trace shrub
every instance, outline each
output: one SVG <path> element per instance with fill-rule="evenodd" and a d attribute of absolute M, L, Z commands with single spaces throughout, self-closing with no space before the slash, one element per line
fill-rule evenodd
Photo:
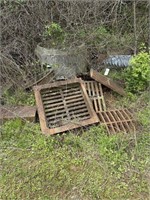
<path fill-rule="evenodd" d="M 65 37 L 65 33 L 64 31 L 59 24 L 52 22 L 54 23 L 52 23 L 49 25 L 47 25 L 45 26 L 44 37 L 45 40 L 49 40 L 51 45 L 52 46 L 56 46 L 60 44 L 60 45 L 63 44 Z"/>
<path fill-rule="evenodd" d="M 150 68 L 150 55 L 146 52 L 143 49 L 142 51 L 131 59 L 129 68 L 127 70 L 125 74 L 125 78 L 127 90 L 130 92 L 137 93 L 135 92 L 140 92 L 144 90 L 148 87 L 149 82 Z"/>
<path fill-rule="evenodd" d="M 35 105 L 35 101 L 34 94 L 28 92 L 28 93 L 24 91 L 22 90 L 24 89 L 17 89 L 14 94 L 10 91 L 9 90 L 5 90 L 3 94 L 3 102 L 4 100 L 5 104 L 10 105 L 28 105 L 32 106 Z"/>

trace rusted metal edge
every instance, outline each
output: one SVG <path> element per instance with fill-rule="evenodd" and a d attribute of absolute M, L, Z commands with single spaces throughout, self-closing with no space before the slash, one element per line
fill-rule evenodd
<path fill-rule="evenodd" d="M 90 77 L 97 81 L 98 82 L 104 85 L 114 91 L 121 95 L 124 95 L 122 96 L 126 95 L 126 94 L 123 88 L 121 87 L 111 79 L 105 76 L 104 76 L 98 72 L 92 69 L 90 71 Z"/>

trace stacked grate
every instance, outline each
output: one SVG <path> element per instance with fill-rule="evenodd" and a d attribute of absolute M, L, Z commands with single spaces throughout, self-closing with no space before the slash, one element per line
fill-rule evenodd
<path fill-rule="evenodd" d="M 107 111 L 103 112 L 99 112 L 97 113 L 101 124 L 105 126 L 109 134 L 111 133 L 122 132 L 126 133 L 129 132 L 134 131 L 135 129 L 133 122 L 133 117 L 130 111 L 131 110 L 125 109 L 118 109 L 116 110 Z"/>
<path fill-rule="evenodd" d="M 86 89 L 87 93 L 91 100 L 93 105 L 94 110 L 97 112 L 101 111 L 105 111 L 106 109 L 105 100 L 104 102 L 104 97 L 102 89 L 102 85 L 99 83 L 95 81 L 86 81 L 84 82 Z"/>
<path fill-rule="evenodd" d="M 109 134 L 112 133 L 122 132 L 126 133 L 135 130 L 133 117 L 129 109 L 107 110 L 106 107 L 103 93 L 102 86 L 103 85 L 112 89 L 118 93 L 124 96 L 125 92 L 120 86 L 115 83 L 110 79 L 102 75 L 91 69 L 90 74 L 92 80 L 86 81 L 81 80 L 83 79 L 77 78 L 63 81 L 59 81 L 48 84 L 36 86 L 34 88 L 35 95 L 38 111 L 41 128 L 43 133 L 49 135 L 60 133 L 81 127 L 87 126 L 93 124 L 98 123 L 105 126 Z"/>

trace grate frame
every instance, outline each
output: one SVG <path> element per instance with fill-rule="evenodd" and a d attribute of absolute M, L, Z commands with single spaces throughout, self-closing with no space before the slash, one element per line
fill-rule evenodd
<path fill-rule="evenodd" d="M 95 111 L 97 112 L 102 111 L 106 111 L 106 106 L 103 93 L 102 86 L 101 84 L 96 81 L 84 81 L 84 84 L 88 95 L 91 100 Z"/>
<path fill-rule="evenodd" d="M 135 131 L 134 121 L 135 121 L 130 110 L 128 109 L 115 109 L 117 110 L 113 110 L 102 112 L 97 112 L 98 118 L 99 116 L 100 124 L 105 126 L 109 134 L 113 133 L 122 132 L 127 133 L 133 131 Z"/>
<path fill-rule="evenodd" d="M 64 81 L 58 81 L 54 83 L 36 86 L 33 87 L 35 95 L 36 102 L 39 116 L 40 124 L 43 134 L 50 135 L 57 134 L 55 133 L 60 133 L 74 129 L 84 126 L 93 124 L 99 122 L 99 118 L 94 110 L 91 102 L 86 91 L 83 81 L 78 78 L 74 78 L 76 79 L 72 79 Z"/>

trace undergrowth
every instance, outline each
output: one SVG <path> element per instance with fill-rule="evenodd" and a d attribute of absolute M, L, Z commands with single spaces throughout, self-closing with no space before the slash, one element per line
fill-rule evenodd
<path fill-rule="evenodd" d="M 3 104 L 10 105 L 28 105 L 32 106 L 35 105 L 35 100 L 33 92 L 32 93 L 30 92 L 26 92 L 22 89 L 16 89 L 15 92 L 12 93 L 11 91 L 7 90 L 4 91 L 2 101 L 5 103 Z"/>
<path fill-rule="evenodd" d="M 34 124 L 17 119 L 7 122 L 1 126 L 0 158 L 1 162 L 1 166 L 0 171 L 1 175 L 0 184 L 1 199 L 24 200 L 61 200 L 68 200 L 72 199 L 85 200 L 147 200 L 149 199 L 149 179 L 148 175 L 149 169 L 149 130 L 150 126 L 149 121 L 149 91 L 146 91 L 139 95 L 130 93 L 125 97 L 116 96 L 115 108 L 120 107 L 132 108 L 135 117 L 138 121 L 137 131 L 135 133 L 125 134 L 120 133 L 108 136 L 104 128 L 100 126 L 94 126 L 80 134 L 69 133 L 47 137 L 42 134 L 40 128 L 40 124 Z M 33 96 L 30 97 L 30 93 L 20 95 L 19 90 L 15 96 L 5 96 L 9 103 L 33 104 L 34 100 Z M 114 77 L 119 77 L 118 74 L 113 73 Z"/>
<path fill-rule="evenodd" d="M 126 135 L 120 134 L 108 136 L 102 127 L 93 127 L 89 130 L 84 132 L 80 135 L 69 133 L 61 135 L 57 135 L 50 137 L 43 136 L 40 130 L 40 126 L 36 124 L 25 123 L 18 119 L 7 122 L 1 127 L 1 173 L 1 199 L 20 199 L 24 200 L 31 199 L 41 200 L 62 199 L 99 199 L 134 200 L 148 199 L 148 151 L 148 132 L 145 132 L 136 136 L 133 134 Z"/>
<path fill-rule="evenodd" d="M 137 55 L 132 58 L 130 62 L 130 66 L 127 69 L 125 75 L 126 87 L 127 91 L 134 93 L 139 93 L 143 91 L 148 88 L 149 84 L 150 70 L 149 62 L 150 64 L 150 57 L 149 53 L 144 50 L 146 49 L 142 50 L 141 50 Z"/>

